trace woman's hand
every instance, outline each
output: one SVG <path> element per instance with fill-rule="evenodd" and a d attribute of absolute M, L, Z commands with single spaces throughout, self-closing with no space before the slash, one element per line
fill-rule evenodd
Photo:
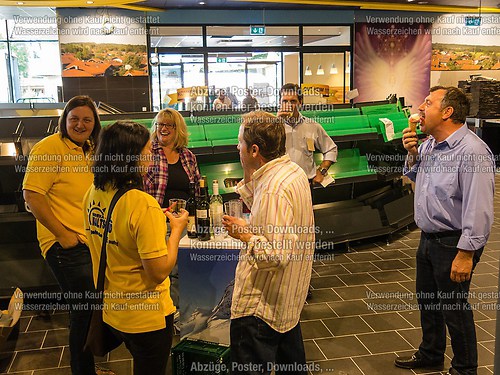
<path fill-rule="evenodd" d="M 170 223 L 171 233 L 176 232 L 180 234 L 186 227 L 188 222 L 188 211 L 184 209 L 180 209 L 180 214 L 175 215 L 168 211 L 165 212 L 166 217 L 169 219 Z"/>

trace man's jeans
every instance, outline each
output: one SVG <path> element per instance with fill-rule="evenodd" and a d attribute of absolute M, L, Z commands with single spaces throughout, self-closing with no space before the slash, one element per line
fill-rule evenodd
<path fill-rule="evenodd" d="M 253 316 L 231 319 L 230 332 L 231 363 L 230 368 L 232 374 L 269 374 L 275 365 L 275 374 L 307 374 L 306 367 L 305 354 L 300 326 L 300 322 L 288 332 L 280 333 L 271 328 L 268 324 L 258 318 Z"/>
<path fill-rule="evenodd" d="M 73 248 L 67 249 L 63 249 L 57 242 L 47 252 L 46 259 L 62 290 L 64 298 L 69 305 L 70 311 L 70 324 L 69 343 L 71 358 L 71 369 L 73 375 L 95 375 L 94 358 L 90 351 L 84 352 L 83 349 L 85 343 L 91 315 L 91 307 L 92 299 L 87 297 L 92 297 L 95 289 L 93 281 L 92 264 L 90 252 L 87 246 L 83 244 L 79 244 Z"/>
<path fill-rule="evenodd" d="M 443 362 L 446 345 L 446 327 L 448 327 L 454 356 L 451 363 L 453 368 L 459 371 L 463 375 L 477 375 L 477 343 L 472 309 L 467 299 L 471 280 L 459 283 L 452 281 L 450 277 L 452 263 L 458 251 L 456 246 L 460 237 L 460 232 L 448 232 L 444 234 L 427 234 L 422 231 L 419 247 L 417 252 L 416 285 L 417 298 L 421 314 L 421 324 L 423 336 L 418 353 L 421 358 L 431 363 Z M 483 249 L 475 250 L 473 261 L 473 270 L 479 260 Z"/>

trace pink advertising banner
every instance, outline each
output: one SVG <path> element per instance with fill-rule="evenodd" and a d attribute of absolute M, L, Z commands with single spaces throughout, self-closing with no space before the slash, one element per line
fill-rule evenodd
<path fill-rule="evenodd" d="M 392 94 L 397 94 L 398 97 L 405 97 L 406 105 L 412 105 L 414 109 L 420 105 L 429 92 L 432 49 L 431 24 L 406 23 L 368 22 L 355 24 L 354 63 L 354 88 L 358 89 L 359 95 L 355 100 L 358 102 L 382 100 Z"/>

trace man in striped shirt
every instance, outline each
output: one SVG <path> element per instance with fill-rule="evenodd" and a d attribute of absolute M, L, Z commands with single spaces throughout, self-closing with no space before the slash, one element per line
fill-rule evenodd
<path fill-rule="evenodd" d="M 236 272 L 231 311 L 231 326 L 230 330 L 231 344 L 232 374 L 269 373 L 273 370 L 277 373 L 306 373 L 305 354 L 299 322 L 300 314 L 304 304 L 310 279 L 314 252 L 315 230 L 311 196 L 306 173 L 286 155 L 285 142 L 286 136 L 282 120 L 268 113 L 257 111 L 243 116 L 238 138 L 238 147 L 245 178 L 237 185 L 236 190 L 251 211 L 249 224 L 240 219 L 224 215 L 224 223 L 231 236 L 244 242 Z"/>

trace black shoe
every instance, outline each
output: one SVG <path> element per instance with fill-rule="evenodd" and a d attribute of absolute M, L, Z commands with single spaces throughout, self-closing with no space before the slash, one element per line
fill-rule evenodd
<path fill-rule="evenodd" d="M 450 368 L 447 373 L 447 375 L 460 375 L 460 373 L 455 369 L 451 367 Z"/>
<path fill-rule="evenodd" d="M 444 362 L 435 363 L 431 363 L 427 361 L 421 359 L 415 354 L 411 355 L 413 356 L 407 357 L 399 357 L 395 359 L 394 363 L 396 367 L 407 369 L 412 369 L 423 368 L 433 370 L 442 370 L 444 366 Z"/>

